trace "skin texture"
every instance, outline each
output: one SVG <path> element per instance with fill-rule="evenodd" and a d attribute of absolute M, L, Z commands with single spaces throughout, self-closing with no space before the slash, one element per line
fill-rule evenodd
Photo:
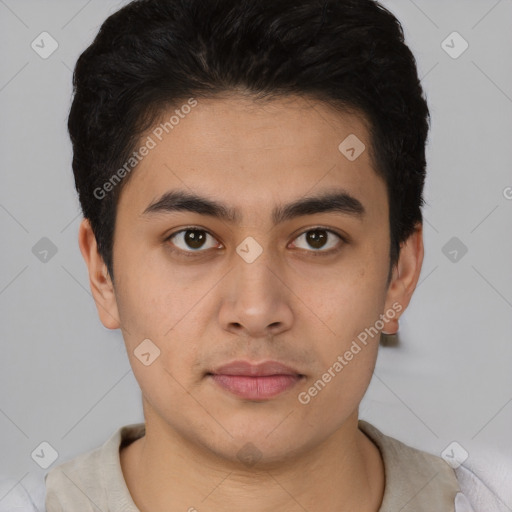
<path fill-rule="evenodd" d="M 357 428 L 358 406 L 369 384 L 377 356 L 379 336 L 375 336 L 306 406 L 297 401 L 299 392 L 306 390 L 349 349 L 354 339 L 396 303 L 405 311 L 418 280 L 423 258 L 422 226 L 403 245 L 388 288 L 389 246 L 388 200 L 384 181 L 372 170 L 368 133 L 363 117 L 336 112 L 326 105 L 294 96 L 263 104 L 241 94 L 230 97 L 198 100 L 198 105 L 141 161 L 120 197 L 114 240 L 115 288 L 96 247 L 95 239 L 87 219 L 80 226 L 79 245 L 89 270 L 91 288 L 103 326 L 122 331 L 133 372 L 141 388 L 147 435 L 121 451 L 121 465 L 131 495 L 142 512 L 196 509 L 200 511 L 314 511 L 327 510 L 378 511 L 385 483 L 382 459 L 374 444 Z M 292 366 L 305 376 L 295 387 L 271 399 L 260 401 L 243 400 L 218 387 L 205 373 L 220 365 L 239 359 L 254 362 L 273 360 Z M 363 218 L 331 212 L 302 216 L 274 226 L 270 215 L 273 207 L 333 189 L 343 189 L 361 201 L 366 211 Z M 178 188 L 223 202 L 239 210 L 242 222 L 233 223 L 190 212 L 161 213 L 151 216 L 141 215 L 148 205 L 167 191 Z M 165 242 L 165 237 L 192 226 L 209 233 L 200 252 L 188 258 L 182 254 L 194 251 L 181 236 Z M 337 148 L 349 134 L 356 134 L 368 149 L 351 162 Z M 253 237 L 264 251 L 253 263 L 247 263 L 235 250 L 246 237 Z M 143 339 L 149 339 L 160 349 L 160 356 L 147 367 L 133 353 Z M 309 245 L 305 233 L 320 227 L 347 237 L 347 243 L 330 233 L 325 248 Z M 250 442 L 261 458 L 255 466 L 243 465 L 236 453 Z M 384 326 L 385 332 L 397 332 L 399 314 Z M 341 250 L 325 257 L 313 254 L 337 247 Z"/>

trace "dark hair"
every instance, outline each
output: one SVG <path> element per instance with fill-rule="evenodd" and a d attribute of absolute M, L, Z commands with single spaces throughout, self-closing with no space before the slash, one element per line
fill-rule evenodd
<path fill-rule="evenodd" d="M 73 146 L 73 170 L 83 214 L 91 223 L 100 253 L 113 280 L 114 276 L 112 251 L 118 198 L 131 173 L 101 199 L 95 194 L 130 157 L 144 132 L 151 127 L 168 107 L 191 97 L 214 97 L 224 93 L 246 91 L 256 100 L 298 95 L 322 101 L 339 110 L 357 112 L 368 124 L 371 146 L 369 150 L 376 173 L 386 181 L 390 212 L 390 271 L 398 259 L 400 246 L 422 221 L 423 191 L 425 176 L 425 149 L 430 117 L 417 72 L 414 56 L 404 42 L 403 28 L 393 14 L 372 0 L 214 0 L 135 0 L 123 7 L 104 22 L 93 42 L 78 59 L 73 76 L 74 96 L 67 125 Z"/>

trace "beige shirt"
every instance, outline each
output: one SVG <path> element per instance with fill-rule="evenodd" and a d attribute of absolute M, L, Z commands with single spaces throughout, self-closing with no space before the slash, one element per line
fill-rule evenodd
<path fill-rule="evenodd" d="M 120 463 L 119 450 L 145 434 L 145 423 L 122 426 L 99 448 L 83 454 L 50 470 L 46 476 L 46 512 L 140 512 L 133 501 L 124 479 Z M 369 423 L 359 420 L 359 427 L 374 443 L 379 449 L 383 459 L 385 474 L 385 489 L 382 504 L 378 512 L 461 512 L 473 509 L 465 507 L 467 503 L 462 494 L 454 470 L 441 458 L 410 447 L 395 439 L 385 435 Z M 461 496 L 463 500 L 463 506 L 459 505 Z"/>

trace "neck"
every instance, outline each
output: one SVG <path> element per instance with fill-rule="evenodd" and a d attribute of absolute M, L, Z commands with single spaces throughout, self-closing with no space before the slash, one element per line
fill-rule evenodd
<path fill-rule="evenodd" d="M 261 461 L 252 467 L 246 467 L 241 463 L 221 458 L 207 449 L 203 449 L 160 425 L 146 420 L 146 435 L 121 451 L 121 465 L 127 485 L 134 501 L 141 512 L 162 512 L 172 510 L 196 510 L 206 509 L 218 512 L 227 512 L 238 508 L 248 512 L 260 512 L 264 510 L 279 510 L 283 512 L 333 510 L 341 511 L 377 512 L 381 504 L 384 488 L 384 466 L 378 449 L 357 427 L 357 410 L 330 438 L 284 461 Z"/>

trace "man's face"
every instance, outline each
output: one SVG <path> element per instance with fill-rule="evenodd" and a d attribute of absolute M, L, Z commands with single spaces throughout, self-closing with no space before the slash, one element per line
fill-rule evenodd
<path fill-rule="evenodd" d="M 368 149 L 370 145 L 368 133 L 360 118 L 335 112 L 326 106 L 294 97 L 262 105 L 235 95 L 228 99 L 203 99 L 160 141 L 148 131 L 157 144 L 134 171 L 119 200 L 114 242 L 114 260 L 116 311 L 110 313 L 119 318 L 132 368 L 142 391 L 148 429 L 171 432 L 227 458 L 235 459 L 238 449 L 249 441 L 268 459 L 293 452 L 299 453 L 322 442 L 355 414 L 369 383 L 376 359 L 379 335 L 369 336 L 358 352 L 352 344 L 365 329 L 372 328 L 392 303 L 385 283 L 388 275 L 390 238 L 385 182 L 373 171 Z M 238 212 L 236 221 L 187 210 L 144 211 L 170 191 L 179 191 L 220 203 Z M 252 378 L 212 377 L 217 368 L 234 361 L 259 362 L 276 361 L 293 368 L 299 375 L 248 382 Z M 361 203 L 362 209 L 346 208 L 346 201 L 326 211 L 304 210 L 295 215 L 272 215 L 284 211 L 285 205 L 323 195 L 345 193 Z M 159 356 L 147 366 L 134 353 L 146 338 L 160 350 Z M 367 148 L 353 161 L 350 148 L 338 149 L 341 142 L 353 133 Z M 307 391 L 331 368 L 331 380 L 316 393 Z M 345 362 L 340 371 L 332 370 L 340 355 Z M 343 356 L 353 347 L 350 361 Z M 199 204 L 188 202 L 192 210 Z"/>

